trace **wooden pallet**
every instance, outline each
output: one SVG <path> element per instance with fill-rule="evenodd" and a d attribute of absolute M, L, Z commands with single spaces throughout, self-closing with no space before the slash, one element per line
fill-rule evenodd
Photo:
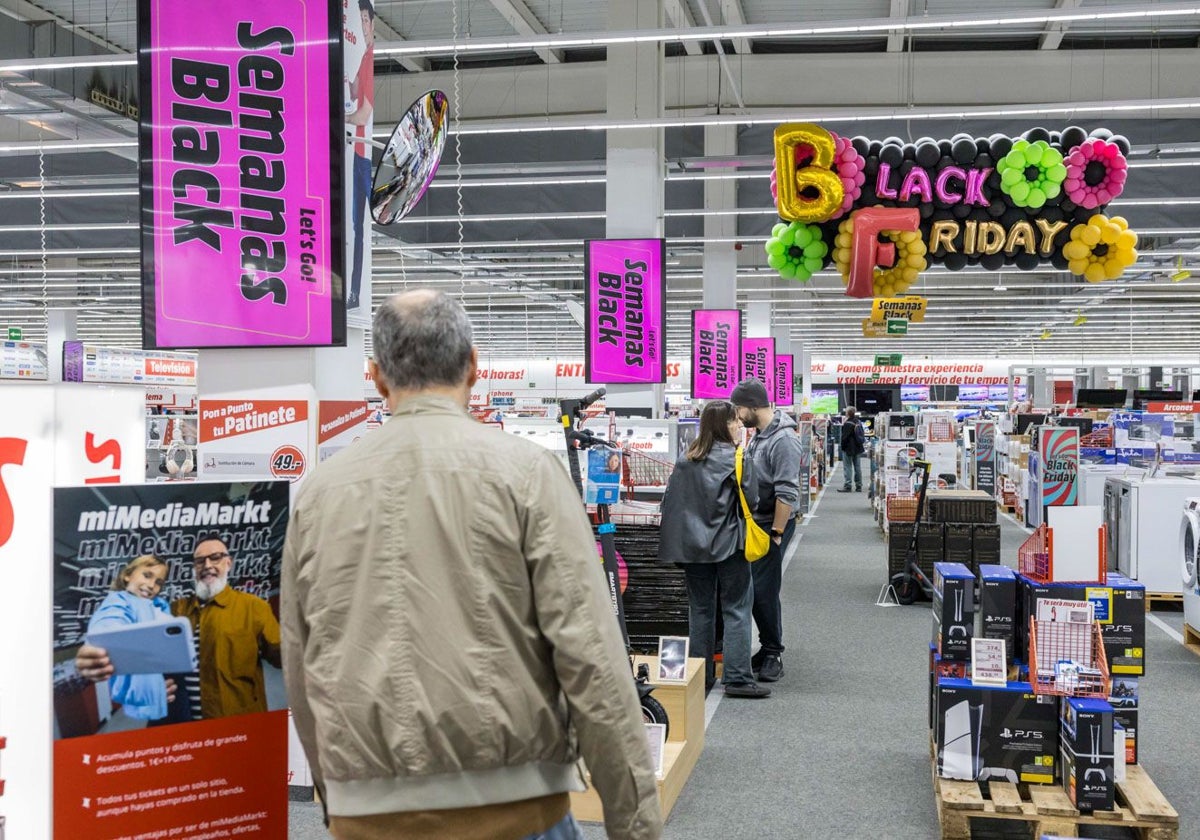
<path fill-rule="evenodd" d="M 1147 591 L 1145 594 L 1146 608 L 1148 611 L 1158 606 L 1167 605 L 1178 605 L 1182 607 L 1183 596 L 1181 592 L 1151 592 Z"/>
<path fill-rule="evenodd" d="M 1193 628 L 1185 622 L 1183 634 L 1184 638 L 1184 644 L 1187 649 L 1200 656 L 1200 632 Z"/>
<path fill-rule="evenodd" d="M 1016 784 L 1000 781 L 986 782 L 986 794 L 979 783 L 938 778 L 934 764 L 934 788 L 942 840 L 969 840 L 972 836 L 971 819 L 979 818 L 1019 821 L 1032 824 L 1033 836 L 1052 835 L 1077 838 L 1080 825 L 1105 825 L 1125 828 L 1139 840 L 1179 840 L 1179 816 L 1140 766 L 1131 765 L 1126 768 L 1126 780 L 1117 784 L 1115 810 L 1081 814 L 1071 803 L 1061 786 Z"/>

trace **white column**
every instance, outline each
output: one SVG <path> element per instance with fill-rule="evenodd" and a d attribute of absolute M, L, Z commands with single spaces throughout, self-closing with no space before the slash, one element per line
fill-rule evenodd
<path fill-rule="evenodd" d="M 732 242 L 718 240 L 728 240 L 736 235 L 736 216 L 705 216 L 704 220 L 703 281 L 703 307 L 713 309 L 736 309 L 736 277 L 738 258 Z M 736 180 L 704 180 L 704 206 L 711 210 L 730 210 L 736 207 Z M 704 129 L 705 155 L 710 157 L 736 154 L 736 128 L 732 126 L 709 126 Z"/>
<path fill-rule="evenodd" d="M 754 301 L 748 303 L 745 308 L 746 316 L 746 337 L 772 337 L 772 304 L 768 301 Z"/>
<path fill-rule="evenodd" d="M 663 161 L 661 129 L 634 128 L 608 131 L 607 142 L 606 233 L 607 238 L 661 237 L 663 233 Z M 662 45 L 653 44 L 621 44 L 608 47 L 608 116 L 627 121 L 656 119 L 662 114 Z M 609 29 L 614 30 L 653 29 L 662 26 L 661 0 L 614 0 L 609 3 Z M 606 406 L 620 414 L 622 409 L 649 410 L 655 418 L 662 415 L 665 385 L 609 385 Z"/>
<path fill-rule="evenodd" d="M 78 336 L 77 320 L 79 315 L 76 309 L 47 309 L 47 348 L 48 382 L 63 382 L 63 342 L 76 340 Z"/>

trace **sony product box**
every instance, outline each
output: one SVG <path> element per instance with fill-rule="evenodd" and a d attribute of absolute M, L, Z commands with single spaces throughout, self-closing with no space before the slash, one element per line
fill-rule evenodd
<path fill-rule="evenodd" d="M 947 678 L 965 679 L 969 677 L 969 663 L 961 662 L 946 661 L 937 653 L 936 645 L 931 642 L 929 646 L 929 678 L 930 682 L 929 703 L 929 728 L 933 730 L 937 697 L 937 688 L 941 679 Z"/>
<path fill-rule="evenodd" d="M 1017 609 L 1017 574 L 1010 568 L 999 565 L 980 565 L 979 570 L 979 581 L 978 633 L 981 638 L 1003 639 L 1006 644 L 1007 661 L 1011 664 L 1015 655 L 1016 642 L 1015 629 Z"/>
<path fill-rule="evenodd" d="M 1109 703 L 1113 708 L 1114 719 L 1124 730 L 1125 737 L 1124 764 L 1138 764 L 1139 677 L 1113 676 L 1110 692 Z"/>
<path fill-rule="evenodd" d="M 1020 620 L 1018 627 L 1018 642 L 1023 652 L 1028 649 L 1029 618 L 1036 615 L 1037 603 L 1044 599 L 1088 601 L 1094 605 L 1095 619 L 1100 623 L 1110 673 L 1115 677 L 1121 675 L 1141 676 L 1145 669 L 1145 589 L 1143 585 L 1118 574 L 1108 573 L 1105 585 L 1071 582 L 1040 583 L 1018 575 L 1020 590 L 1019 596 Z"/>
<path fill-rule="evenodd" d="M 1113 744 L 1114 722 L 1112 705 L 1102 699 L 1066 697 L 1062 699 L 1060 729 L 1061 772 L 1063 785 L 1072 804 L 1086 814 L 1096 810 L 1112 810 L 1114 805 L 1115 777 Z"/>
<path fill-rule="evenodd" d="M 945 661 L 969 662 L 971 657 L 971 640 L 974 631 L 975 595 L 975 577 L 965 565 L 952 563 L 938 563 L 934 566 L 933 621 L 933 641 L 939 654 Z"/>
<path fill-rule="evenodd" d="M 972 539 L 972 551 L 976 567 L 986 564 L 1001 565 L 1001 547 L 1000 526 L 996 524 L 977 524 L 973 526 Z"/>
<path fill-rule="evenodd" d="M 1051 702 L 1041 702 L 1027 682 L 1011 682 L 1004 686 L 977 686 L 964 679 L 942 679 L 937 688 L 937 711 L 935 723 L 935 743 L 938 775 L 948 778 L 983 781 L 992 779 L 1053 785 L 1058 747 L 1059 713 L 1056 698 L 1045 698 Z"/>
<path fill-rule="evenodd" d="M 943 562 L 962 564 L 974 570 L 973 555 L 973 542 L 972 525 L 961 523 L 945 524 Z"/>

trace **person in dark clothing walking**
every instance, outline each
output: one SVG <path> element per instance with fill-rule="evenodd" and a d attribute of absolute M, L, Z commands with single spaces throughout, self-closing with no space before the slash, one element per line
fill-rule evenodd
<path fill-rule="evenodd" d="M 844 478 L 843 487 L 837 492 L 860 492 L 862 488 L 862 478 L 860 457 L 865 451 L 865 433 L 854 406 L 848 406 L 845 411 L 845 418 L 841 427 L 841 438 L 840 443 L 842 455 Z"/>
<path fill-rule="evenodd" d="M 673 470 L 663 498 L 659 561 L 676 563 L 684 570 L 689 599 L 689 632 L 691 653 L 706 658 L 706 687 L 714 681 L 713 655 L 718 597 L 723 620 L 724 694 L 733 697 L 760 698 L 770 696 L 770 689 L 756 683 L 751 666 L 751 621 L 753 601 L 751 566 L 744 558 L 745 527 L 738 495 L 735 439 L 742 431 L 735 406 L 726 400 L 709 401 L 701 414 L 698 435 Z M 751 507 L 757 502 L 757 489 L 750 463 L 743 463 L 742 488 Z"/>
<path fill-rule="evenodd" d="M 764 383 L 754 378 L 748 378 L 737 385 L 731 396 L 741 421 L 756 432 L 747 449 L 747 458 L 753 462 L 758 490 L 758 504 L 752 507 L 754 520 L 771 534 L 771 547 L 766 555 L 751 565 L 754 587 L 754 603 L 753 616 L 759 630 L 760 649 L 752 659 L 752 665 L 760 682 L 773 682 L 783 676 L 783 640 L 781 592 L 783 557 L 795 527 L 794 517 L 798 506 L 801 443 L 797 434 L 795 421 L 782 410 L 772 410 Z"/>

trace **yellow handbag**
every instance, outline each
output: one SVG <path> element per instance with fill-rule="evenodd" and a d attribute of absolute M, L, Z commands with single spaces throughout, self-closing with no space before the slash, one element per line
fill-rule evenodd
<path fill-rule="evenodd" d="M 746 526 L 744 553 L 747 561 L 753 562 L 765 556 L 771 548 L 771 538 L 769 533 L 754 521 L 753 517 L 742 487 L 743 463 L 743 448 L 739 446 L 736 451 L 735 462 L 735 474 L 738 495 L 741 504 Z"/>

